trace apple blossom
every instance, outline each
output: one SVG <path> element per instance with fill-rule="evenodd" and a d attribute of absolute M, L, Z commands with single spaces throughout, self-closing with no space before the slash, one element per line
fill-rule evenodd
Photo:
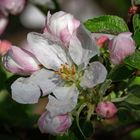
<path fill-rule="evenodd" d="M 124 58 L 127 56 L 132 54 L 133 53 L 134 53 L 136 46 L 135 48 L 135 43 L 131 36 L 133 34 L 129 32 L 123 32 L 125 33 L 121 33 L 117 36 L 112 39 L 109 43 L 108 50 L 109 48 L 110 58 L 112 63 L 115 64 L 119 64 L 123 63 Z"/>
<path fill-rule="evenodd" d="M 41 96 L 48 96 L 48 102 L 46 106 L 46 111 L 40 118 L 38 122 L 39 128 L 42 133 L 49 133 L 54 135 L 61 134 L 65 133 L 72 123 L 71 117 L 70 115 L 75 108 L 76 107 L 81 95 L 85 97 L 85 102 L 91 101 L 88 97 L 83 95 L 87 91 L 92 99 L 94 95 L 91 90 L 93 88 L 97 85 L 104 82 L 107 75 L 107 71 L 103 64 L 97 61 L 89 61 L 96 55 L 98 55 L 98 49 L 95 41 L 92 37 L 90 33 L 86 30 L 82 24 L 71 15 L 67 13 L 61 11 L 52 15 L 48 14 L 48 18 L 46 27 L 45 32 L 41 34 L 33 32 L 27 34 L 27 44 L 22 45 L 20 48 L 12 45 L 10 49 L 2 57 L 2 61 L 6 69 L 14 73 L 29 76 L 27 77 L 21 77 L 14 81 L 11 86 L 12 98 L 16 101 L 20 103 L 27 104 L 31 104 L 38 103 Z"/>
<path fill-rule="evenodd" d="M 90 33 L 81 25 L 79 27 L 77 26 L 70 28 L 73 33 L 72 33 L 66 48 L 64 43 L 55 40 L 55 34 L 53 39 L 45 33 L 41 34 L 37 33 L 29 33 L 27 37 L 27 45 L 24 45 L 20 48 L 13 45 L 8 51 L 2 58 L 5 68 L 11 72 L 23 75 L 31 75 L 28 77 L 20 77 L 11 85 L 12 97 L 14 100 L 20 103 L 27 104 L 37 103 L 41 96 L 48 96 L 48 103 L 46 108 L 50 115 L 49 115 L 52 119 L 58 116 L 69 113 L 74 109 L 77 104 L 79 94 L 82 87 L 83 89 L 92 88 L 98 84 L 103 83 L 106 77 L 107 73 L 105 67 L 101 63 L 97 61 L 89 63 L 90 59 L 94 56 L 98 54 L 98 49 L 96 46 L 96 42 L 92 38 Z M 69 16 L 73 19 L 74 17 L 64 12 L 62 12 L 52 15 L 55 27 L 56 25 L 54 15 L 57 16 L 56 21 L 58 16 L 63 17 L 63 15 L 67 15 L 69 20 Z M 67 28 L 71 25 L 71 21 L 69 26 L 68 23 Z"/>
<path fill-rule="evenodd" d="M 117 108 L 116 107 L 112 102 L 108 101 L 106 101 L 98 103 L 97 107 L 96 108 L 96 113 L 100 116 L 104 118 L 110 118 L 114 116 L 117 112 Z"/>
<path fill-rule="evenodd" d="M 56 42 L 48 39 L 45 34 L 33 33 L 29 33 L 27 38 L 28 40 L 29 46 L 24 47 L 25 50 L 30 51 L 37 59 L 44 68 L 33 73 L 30 77 L 26 78 L 20 78 L 15 81 L 11 86 L 12 90 L 12 98 L 18 102 L 26 104 L 27 103 L 34 103 L 38 102 L 40 95 L 46 96 L 44 95 L 49 95 L 49 102 L 47 106 L 47 111 L 48 109 L 52 117 L 53 116 L 61 114 L 64 114 L 73 110 L 76 106 L 79 93 L 77 86 L 80 86 L 86 89 L 86 88 L 90 87 L 91 88 L 104 81 L 106 77 L 107 73 L 106 69 L 101 63 L 97 62 L 93 62 L 89 65 L 88 65 L 90 58 L 91 58 L 98 53 L 95 43 L 91 38 L 90 34 L 81 26 L 77 30 L 75 35 L 71 38 L 69 47 L 65 48 Z M 94 76 L 92 72 L 90 72 L 94 70 Z M 89 79 L 91 83 L 87 82 Z M 53 95 L 49 94 L 53 92 Z"/>
<path fill-rule="evenodd" d="M 51 15 L 49 11 L 48 13 L 46 23 L 46 25 L 44 31 L 45 34 L 49 36 L 48 37 L 53 39 L 62 41 L 64 44 L 68 44 L 72 36 L 76 30 L 80 25 L 80 21 L 74 18 L 73 15 L 72 15 L 68 13 L 62 12 L 64 11 L 61 11 L 57 12 L 55 14 Z"/>
<path fill-rule="evenodd" d="M 44 133 L 49 133 L 53 135 L 61 134 L 65 133 L 67 129 L 71 126 L 72 122 L 71 117 L 67 114 L 62 114 L 57 116 L 51 117 L 49 112 L 44 112 L 41 116 L 38 121 L 38 125 L 41 132 Z"/>

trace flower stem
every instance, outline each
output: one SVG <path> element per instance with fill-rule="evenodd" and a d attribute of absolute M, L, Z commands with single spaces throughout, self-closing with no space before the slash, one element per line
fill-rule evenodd
<path fill-rule="evenodd" d="M 134 0 L 131 0 L 131 5 L 134 6 L 135 4 Z"/>
<path fill-rule="evenodd" d="M 76 119 L 77 126 L 79 130 L 84 138 L 86 140 L 86 137 L 83 132 L 80 126 L 79 121 L 80 114 L 81 112 L 87 105 L 85 102 L 84 104 L 82 104 L 79 108 L 77 112 Z"/>
<path fill-rule="evenodd" d="M 95 107 L 95 105 L 94 104 L 90 104 L 86 107 L 88 107 L 87 118 L 87 119 L 85 120 L 90 121 L 91 117 L 93 114 Z"/>

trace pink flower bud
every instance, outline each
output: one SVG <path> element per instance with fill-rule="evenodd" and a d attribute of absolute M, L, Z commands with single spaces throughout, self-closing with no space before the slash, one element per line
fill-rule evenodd
<path fill-rule="evenodd" d="M 4 16 L 0 14 L 0 35 L 3 33 L 8 23 L 8 19 Z"/>
<path fill-rule="evenodd" d="M 13 73 L 16 73 L 22 75 L 29 75 L 36 71 L 40 69 L 38 61 L 36 59 L 31 53 L 24 50 L 18 47 L 14 46 L 12 46 L 10 50 L 6 53 L 7 54 L 3 56 L 2 59 L 3 64 L 7 70 Z"/>
<path fill-rule="evenodd" d="M 71 14 L 63 12 L 64 11 L 59 11 L 61 12 L 56 12 L 56 13 L 52 15 L 48 12 L 46 24 L 46 26 L 44 30 L 44 33 L 48 35 L 49 37 L 54 39 L 59 40 L 66 44 L 69 43 L 70 39 L 71 38 L 73 34 L 80 25 L 80 21 L 74 18 Z"/>
<path fill-rule="evenodd" d="M 8 15 L 8 13 L 10 13 L 14 15 L 20 13 L 23 9 L 25 4 L 25 0 L 0 0 L 0 9 L 1 9 L 3 13 Z"/>
<path fill-rule="evenodd" d="M 129 55 L 130 55 L 135 52 L 135 43 L 131 36 L 132 33 L 128 32 L 124 33 L 122 33 L 115 37 L 111 40 L 108 47 L 110 55 L 111 62 L 114 64 L 119 64 L 123 63 L 124 58 Z"/>
<path fill-rule="evenodd" d="M 46 112 L 42 114 L 38 121 L 38 125 L 41 132 L 44 133 L 49 133 L 53 135 L 62 134 L 71 126 L 72 120 L 71 122 L 71 117 L 67 114 L 55 116 L 54 117 L 50 116 L 50 113 L 48 112 Z"/>
<path fill-rule="evenodd" d="M 0 39 L 0 55 L 2 56 L 6 54 L 11 47 L 11 43 L 9 41 L 5 40 L 1 41 Z"/>
<path fill-rule="evenodd" d="M 102 102 L 98 103 L 98 104 L 96 108 L 96 113 L 100 116 L 104 118 L 110 118 L 114 116 L 117 112 L 117 108 L 116 107 L 112 102 L 106 101 L 107 102 Z"/>

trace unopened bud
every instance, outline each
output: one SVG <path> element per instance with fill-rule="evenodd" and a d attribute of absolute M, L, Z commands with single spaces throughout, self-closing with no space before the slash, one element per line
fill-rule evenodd
<path fill-rule="evenodd" d="M 102 102 L 98 103 L 98 104 L 96 108 L 96 113 L 100 116 L 104 118 L 110 118 L 114 116 L 117 112 L 117 108 L 116 107 L 112 102 L 106 101 L 104 102 Z"/>
<path fill-rule="evenodd" d="M 71 118 L 68 114 L 60 115 L 52 117 L 51 116 L 49 112 L 44 112 L 46 113 L 43 113 L 41 117 L 39 119 L 38 124 L 39 128 L 42 133 L 49 133 L 53 135 L 62 134 L 71 126 L 72 120 L 71 122 Z"/>
<path fill-rule="evenodd" d="M 119 64 L 123 63 L 124 58 L 129 55 L 130 55 L 135 52 L 135 43 L 131 36 L 132 33 L 128 32 L 124 32 L 126 33 L 122 33 L 112 39 L 109 43 L 108 50 L 109 48 L 110 58 L 112 63 L 115 64 Z"/>

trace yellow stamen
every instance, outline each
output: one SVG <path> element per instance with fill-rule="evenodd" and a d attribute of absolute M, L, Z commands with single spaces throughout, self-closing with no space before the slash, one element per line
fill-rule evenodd
<path fill-rule="evenodd" d="M 73 63 L 72 68 L 72 74 L 75 75 L 76 71 L 76 67 Z"/>
<path fill-rule="evenodd" d="M 76 72 L 76 67 L 73 63 L 72 67 L 69 67 L 68 64 L 61 64 L 60 69 L 59 67 L 58 71 L 55 71 L 55 74 L 59 75 L 62 79 L 70 81 L 74 79 Z"/>

